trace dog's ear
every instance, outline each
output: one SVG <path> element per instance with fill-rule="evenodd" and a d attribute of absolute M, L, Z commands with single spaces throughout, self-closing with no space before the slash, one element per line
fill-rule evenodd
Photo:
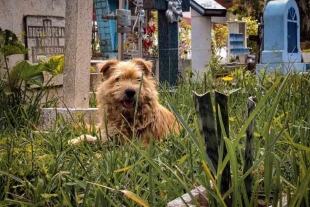
<path fill-rule="evenodd" d="M 144 74 L 147 76 L 151 75 L 152 73 L 152 69 L 153 63 L 150 61 L 145 61 L 144 59 L 140 58 L 133 58 L 132 61 L 136 64 L 142 66 Z"/>
<path fill-rule="evenodd" d="M 111 73 L 112 72 L 111 67 L 117 64 L 118 62 L 118 60 L 116 59 L 110 59 L 108 60 L 100 65 L 99 64 L 100 72 L 101 73 L 102 73 L 104 78 L 106 79 L 109 78 L 109 77 Z"/>

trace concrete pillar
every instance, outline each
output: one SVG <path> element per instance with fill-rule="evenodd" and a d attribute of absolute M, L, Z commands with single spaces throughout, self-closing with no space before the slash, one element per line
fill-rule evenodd
<path fill-rule="evenodd" d="M 66 27 L 65 36 L 66 40 L 65 49 L 65 60 L 63 82 L 63 100 L 66 107 L 71 108 L 89 108 L 90 74 L 91 46 L 92 24 L 93 0 L 66 0 Z"/>
<path fill-rule="evenodd" d="M 210 61 L 212 52 L 211 51 L 211 17 L 205 16 L 203 16 L 198 13 L 193 9 L 191 9 L 191 22 L 192 28 L 191 32 L 192 46 L 192 69 L 195 74 L 200 73 L 206 71 L 205 67 L 206 63 Z"/>

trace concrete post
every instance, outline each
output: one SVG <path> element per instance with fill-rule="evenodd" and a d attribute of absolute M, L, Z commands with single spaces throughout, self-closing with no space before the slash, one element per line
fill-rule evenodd
<path fill-rule="evenodd" d="M 191 35 L 192 43 L 192 69 L 195 73 L 195 75 L 202 72 L 206 71 L 205 67 L 206 63 L 210 61 L 212 52 L 211 51 L 211 17 L 207 16 L 203 16 L 201 15 L 193 9 L 191 9 L 191 17 L 192 31 Z"/>
<path fill-rule="evenodd" d="M 92 22 L 93 0 L 66 0 L 66 27 L 65 36 L 66 40 L 65 49 L 65 60 L 63 82 L 63 100 L 66 107 L 71 108 L 89 108 L 90 72 L 91 48 Z"/>

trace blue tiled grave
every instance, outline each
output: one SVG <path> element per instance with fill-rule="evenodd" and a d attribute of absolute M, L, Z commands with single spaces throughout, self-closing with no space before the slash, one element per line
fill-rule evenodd
<path fill-rule="evenodd" d="M 290 71 L 296 71 L 301 72 L 305 71 L 309 69 L 309 65 L 301 62 L 300 35 L 300 19 L 298 6 L 294 0 L 279 0 L 275 1 L 272 1 L 267 4 L 264 14 L 264 48 L 262 52 L 262 57 L 261 64 L 257 64 L 256 68 L 257 72 L 264 68 L 269 72 L 279 69 L 284 74 Z"/>
<path fill-rule="evenodd" d="M 117 49 L 118 43 L 117 34 L 115 30 L 116 24 L 116 20 L 103 20 L 102 17 L 103 14 L 107 15 L 111 13 L 112 12 L 116 13 L 115 12 L 118 7 L 118 1 L 114 0 L 95 0 L 96 17 L 98 26 L 98 30 L 100 39 L 100 50 L 103 55 L 112 58 L 116 57 L 117 53 Z"/>

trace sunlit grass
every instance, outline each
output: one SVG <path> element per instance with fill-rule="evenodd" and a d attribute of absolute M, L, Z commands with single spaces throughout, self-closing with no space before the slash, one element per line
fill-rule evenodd
<path fill-rule="evenodd" d="M 34 133 L 31 124 L 17 130 L 12 126 L 6 127 L 0 134 L 0 205 L 38 206 L 165 206 L 170 201 L 188 192 L 197 186 L 202 185 L 207 189 L 210 206 L 224 206 L 224 199 L 231 196 L 234 206 L 257 206 L 258 193 L 267 195 L 266 202 L 274 203 L 280 201 L 284 192 L 288 197 L 289 206 L 310 206 L 308 193 L 310 174 L 309 168 L 310 110 L 310 80 L 309 75 L 293 75 L 283 76 L 278 74 L 264 75 L 258 78 L 253 74 L 237 70 L 231 74 L 232 81 L 226 81 L 221 79 L 211 80 L 207 74 L 198 82 L 181 79 L 179 85 L 172 91 L 163 85 L 160 89 L 161 103 L 173 111 L 183 126 L 183 130 L 178 137 L 170 136 L 162 142 L 152 142 L 148 148 L 144 146 L 136 139 L 126 145 L 120 145 L 115 141 L 103 144 L 99 142 L 91 144 L 87 143 L 77 146 L 68 146 L 68 140 L 85 133 L 96 134 L 95 125 L 87 126 L 82 120 L 78 123 L 70 123 L 60 118 L 48 133 Z M 219 172 L 213 174 L 208 162 L 201 137 L 198 132 L 198 126 L 194 106 L 193 91 L 202 94 L 213 89 L 229 95 L 230 137 L 224 140 L 229 153 L 218 166 Z M 245 138 L 245 130 L 253 118 L 255 122 L 254 149 L 254 165 L 247 173 L 243 175 Z M 231 167 L 232 185 L 227 194 L 221 195 L 218 188 L 222 170 L 229 161 Z M 249 174 L 253 174 L 252 198 L 246 198 L 244 179 Z M 248 96 L 255 96 L 257 105 L 251 116 L 247 118 L 247 100 Z M 269 199 L 269 194 L 273 194 L 273 199 Z M 211 179 L 213 187 L 209 184 Z"/>

